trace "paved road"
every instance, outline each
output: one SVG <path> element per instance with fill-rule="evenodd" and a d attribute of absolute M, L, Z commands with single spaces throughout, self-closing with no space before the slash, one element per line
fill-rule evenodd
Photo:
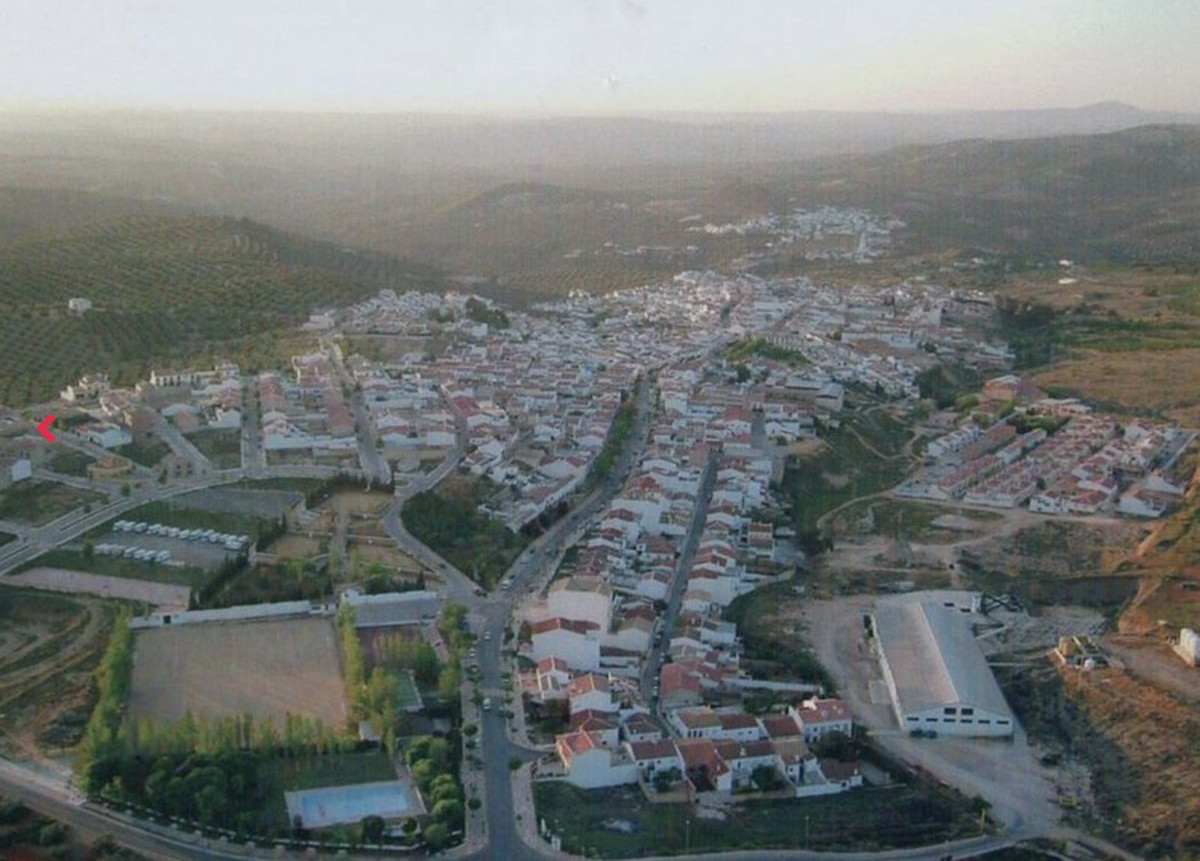
<path fill-rule="evenodd" d="M 679 612 L 692 564 L 705 523 L 721 458 L 720 451 L 711 451 L 700 485 L 692 518 L 671 584 L 667 608 L 662 618 L 657 644 L 653 645 L 644 666 L 640 683 L 643 695 L 649 700 L 663 655 L 668 647 L 674 624 Z"/>

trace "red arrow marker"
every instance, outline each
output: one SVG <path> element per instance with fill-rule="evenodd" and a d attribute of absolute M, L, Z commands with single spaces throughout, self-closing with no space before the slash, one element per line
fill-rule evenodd
<path fill-rule="evenodd" d="M 37 427 L 38 432 L 42 434 L 48 442 L 54 442 L 56 438 L 54 434 L 50 432 L 49 427 L 54 421 L 55 417 L 52 415 L 48 415 Z"/>

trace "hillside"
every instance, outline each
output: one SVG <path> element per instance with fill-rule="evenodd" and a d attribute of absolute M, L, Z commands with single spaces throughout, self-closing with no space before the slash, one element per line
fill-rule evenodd
<path fill-rule="evenodd" d="M 350 251 L 241 220 L 197 217 L 125 219 L 90 227 L 60 239 L 23 243 L 0 251 L 0 342 L 6 347 L 0 358 L 0 403 L 18 405 L 47 398 L 86 371 L 107 371 L 126 383 L 146 373 L 151 365 L 221 355 L 253 361 L 268 356 L 261 349 L 274 333 L 302 322 L 315 307 L 353 302 L 387 285 L 400 288 L 437 286 L 436 273 L 379 255 Z M 82 316 L 67 311 L 67 300 L 73 297 L 89 298 L 96 307 Z"/>
<path fill-rule="evenodd" d="M 185 214 L 181 208 L 161 202 L 140 200 L 92 192 L 20 187 L 0 187 L 0 246 L 59 236 L 98 222 L 135 217 L 153 217 Z"/>
<path fill-rule="evenodd" d="M 816 162 L 801 174 L 796 191 L 804 197 L 885 209 L 908 222 L 907 247 L 914 251 L 935 252 L 955 248 L 980 248 L 1037 261 L 1060 258 L 1115 262 L 1195 260 L 1200 254 L 1200 128 L 1189 126 L 1148 126 L 1109 134 L 1010 141 L 970 140 L 929 147 L 909 147 L 874 156 Z"/>

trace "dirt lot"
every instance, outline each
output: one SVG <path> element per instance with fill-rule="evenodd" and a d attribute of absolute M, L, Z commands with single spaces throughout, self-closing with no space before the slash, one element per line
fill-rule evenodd
<path fill-rule="evenodd" d="M 271 716 L 278 727 L 283 727 L 287 712 L 323 719 L 328 724 L 342 726 L 346 720 L 344 690 L 334 626 L 329 619 L 303 619 L 277 621 L 201 624 L 147 630 L 138 633 L 129 713 L 159 720 L 176 720 L 189 710 L 196 716 L 252 714 L 256 719 Z"/>
<path fill-rule="evenodd" d="M 806 628 L 819 660 L 833 675 L 840 696 L 849 701 L 857 722 L 862 722 L 889 752 L 904 760 L 921 766 L 970 796 L 981 795 L 993 805 L 993 813 L 1003 821 L 1046 827 L 1054 826 L 1058 818 L 1052 774 L 1038 764 L 1037 758 L 1020 727 L 1012 741 L 960 739 L 914 740 L 897 728 L 878 663 L 863 635 L 862 616 L 874 604 L 871 597 L 856 597 L 827 601 L 815 601 L 797 605 L 791 613 Z"/>
<path fill-rule="evenodd" d="M 107 598 L 119 598 L 146 602 L 159 608 L 174 609 L 185 609 L 189 604 L 190 589 L 184 586 L 100 575 L 53 568 L 36 568 L 17 574 L 6 576 L 4 582 L 14 585 L 25 586 L 57 592 L 84 593 Z"/>

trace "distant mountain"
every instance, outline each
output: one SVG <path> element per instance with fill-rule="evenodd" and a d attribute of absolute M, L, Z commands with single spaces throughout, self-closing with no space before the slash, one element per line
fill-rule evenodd
<path fill-rule="evenodd" d="M 928 147 L 906 147 L 882 154 L 816 162 L 792 177 L 799 199 L 869 206 L 898 215 L 910 225 L 905 235 L 911 248 L 930 250 L 975 247 L 1038 257 L 1068 257 L 1115 261 L 1200 260 L 1200 126 L 1148 126 L 1102 135 L 1007 141 L 969 140 Z"/>
<path fill-rule="evenodd" d="M 285 233 L 247 220 L 203 217 L 111 220 L 61 238 L 19 244 L 0 251 L 0 378 L 0 403 L 17 405 L 49 397 L 84 372 L 107 371 L 128 382 L 145 374 L 153 364 L 186 362 L 205 356 L 223 355 L 253 363 L 273 363 L 275 337 L 302 321 L 317 307 L 346 304 L 371 295 L 385 285 L 400 289 L 441 287 L 434 271 L 377 254 L 359 252 Z M 67 311 L 68 298 L 87 297 L 95 307 L 81 316 Z"/>
<path fill-rule="evenodd" d="M 17 242 L 53 237 L 98 222 L 140 216 L 178 215 L 183 213 L 183 208 L 155 201 L 135 199 L 75 190 L 0 187 L 0 246 Z"/>

